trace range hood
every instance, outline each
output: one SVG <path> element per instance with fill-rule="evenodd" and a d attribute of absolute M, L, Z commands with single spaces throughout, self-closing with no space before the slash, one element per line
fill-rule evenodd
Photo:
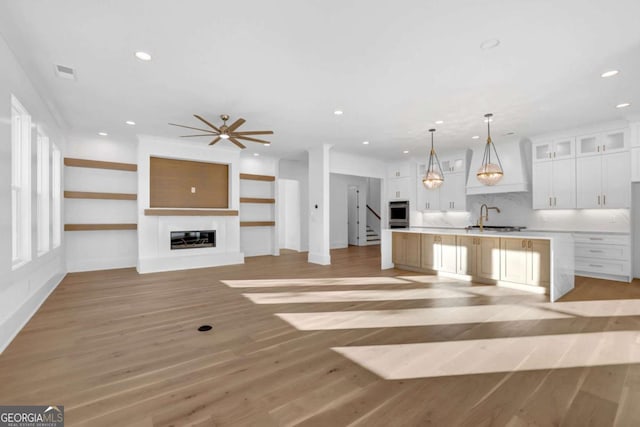
<path fill-rule="evenodd" d="M 493 186 L 485 186 L 478 181 L 476 175 L 477 170 L 481 167 L 484 152 L 485 144 L 479 144 L 473 150 L 471 164 L 467 181 L 467 195 L 490 194 L 517 192 L 528 192 L 530 189 L 529 183 L 530 171 L 531 142 L 526 139 L 512 138 L 503 139 L 499 142 L 494 142 L 496 148 L 500 158 L 504 173 L 502 180 L 497 184 Z"/>

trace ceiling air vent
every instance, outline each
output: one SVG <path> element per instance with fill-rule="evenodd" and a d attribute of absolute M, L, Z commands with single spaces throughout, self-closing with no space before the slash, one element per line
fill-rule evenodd
<path fill-rule="evenodd" d="M 55 67 L 56 73 L 58 77 L 69 80 L 76 80 L 76 76 L 75 71 L 73 68 L 57 64 L 56 63 Z"/>

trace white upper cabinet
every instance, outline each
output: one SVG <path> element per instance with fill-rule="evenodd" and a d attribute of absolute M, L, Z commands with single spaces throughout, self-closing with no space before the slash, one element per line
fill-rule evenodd
<path fill-rule="evenodd" d="M 577 153 L 578 157 L 597 155 L 619 152 L 628 150 L 629 146 L 629 141 L 628 131 L 624 129 L 611 131 L 591 134 L 576 137 Z"/>
<path fill-rule="evenodd" d="M 575 158 L 575 138 L 571 137 L 569 138 L 561 138 L 533 144 L 533 162 L 549 161 L 555 159 L 560 159 Z"/>
<path fill-rule="evenodd" d="M 426 189 L 422 183 L 425 172 L 425 165 L 418 165 L 417 197 L 417 210 L 422 211 L 440 211 L 440 189 Z"/>
<path fill-rule="evenodd" d="M 403 163 L 399 163 L 390 165 L 387 169 L 387 176 L 392 179 L 395 178 L 410 177 L 410 165 L 407 161 Z"/>
<path fill-rule="evenodd" d="M 587 157 L 577 159 L 577 208 L 593 209 L 604 208 L 608 209 L 619 208 L 630 208 L 630 202 L 631 181 L 630 172 L 630 161 L 626 152 Z"/>
<path fill-rule="evenodd" d="M 532 170 L 532 204 L 534 209 L 569 209 L 576 208 L 575 142 L 573 138 L 563 138 L 532 144 L 533 165 Z"/>
<path fill-rule="evenodd" d="M 387 189 L 388 191 L 388 200 L 409 200 L 410 196 L 410 177 L 402 177 L 404 178 L 388 179 Z"/>
<path fill-rule="evenodd" d="M 445 178 L 444 182 L 440 188 L 440 209 L 444 211 L 466 211 L 466 175 L 463 173 L 453 173 L 451 174 L 445 174 Z"/>
<path fill-rule="evenodd" d="M 465 172 L 466 168 L 466 157 L 461 155 L 457 157 L 446 157 L 441 160 L 441 166 L 444 173 L 452 173 Z"/>

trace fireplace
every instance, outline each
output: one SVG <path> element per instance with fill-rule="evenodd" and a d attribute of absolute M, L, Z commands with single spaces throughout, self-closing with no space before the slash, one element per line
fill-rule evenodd
<path fill-rule="evenodd" d="M 198 230 L 196 231 L 170 231 L 171 247 L 172 250 L 214 247 L 216 246 L 216 230 Z"/>

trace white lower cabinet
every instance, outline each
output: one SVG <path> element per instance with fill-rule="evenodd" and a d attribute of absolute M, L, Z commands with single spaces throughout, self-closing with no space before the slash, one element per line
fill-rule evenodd
<path fill-rule="evenodd" d="M 628 282 L 632 280 L 631 263 L 631 242 L 629 234 L 617 234 L 599 233 L 595 234 L 583 233 L 574 233 L 575 247 L 575 266 L 576 274 L 583 276 L 610 279 Z"/>

